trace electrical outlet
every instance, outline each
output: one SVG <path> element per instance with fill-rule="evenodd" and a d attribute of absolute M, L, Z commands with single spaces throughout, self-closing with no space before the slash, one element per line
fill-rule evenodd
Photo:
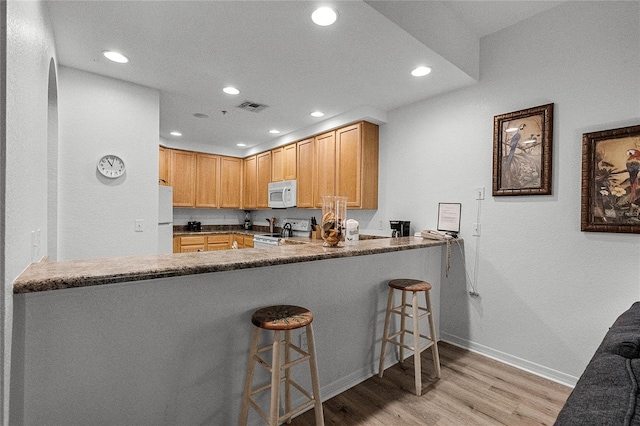
<path fill-rule="evenodd" d="M 300 348 L 305 351 L 308 351 L 308 347 L 307 338 L 306 332 L 302 332 L 300 335 Z"/>
<path fill-rule="evenodd" d="M 135 222 L 135 232 L 143 232 L 144 227 L 143 226 L 143 219 L 136 219 Z"/>
<path fill-rule="evenodd" d="M 485 198 L 485 187 L 477 187 L 476 190 L 475 195 L 475 199 L 478 200 L 484 200 Z"/>
<path fill-rule="evenodd" d="M 481 227 L 480 223 L 473 223 L 473 236 L 480 236 L 481 234 Z"/>

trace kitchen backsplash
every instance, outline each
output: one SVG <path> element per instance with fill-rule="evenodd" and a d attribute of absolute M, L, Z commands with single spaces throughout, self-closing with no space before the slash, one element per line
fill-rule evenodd
<path fill-rule="evenodd" d="M 202 226 L 209 225 L 238 225 L 243 224 L 245 217 L 245 212 L 242 210 L 230 209 L 202 209 L 174 208 L 174 226 L 178 225 L 182 225 L 186 226 L 189 221 L 196 221 L 201 222 Z M 267 218 L 276 217 L 276 227 L 281 227 L 285 218 L 296 218 L 309 219 L 314 215 L 319 223 L 321 220 L 321 210 L 288 208 L 288 209 L 252 210 L 250 216 L 253 224 L 260 226 L 268 226 Z M 390 236 L 389 220 L 372 220 L 377 211 L 371 210 L 347 210 L 347 217 L 358 221 L 360 225 L 360 233 L 365 234 Z"/>

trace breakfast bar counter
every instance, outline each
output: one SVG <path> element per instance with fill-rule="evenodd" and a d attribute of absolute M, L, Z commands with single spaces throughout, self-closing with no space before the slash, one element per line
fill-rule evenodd
<path fill-rule="evenodd" d="M 258 249 L 224 250 L 188 253 L 75 260 L 54 262 L 44 261 L 30 265 L 14 282 L 14 294 L 118 283 L 232 270 L 244 269 L 327 259 L 366 255 L 444 245 L 443 241 L 430 240 L 417 237 L 403 237 L 399 238 L 371 238 L 361 240 L 354 244 L 341 247 L 323 247 L 322 240 L 303 238 L 286 238 L 281 246 Z"/>
<path fill-rule="evenodd" d="M 321 240 L 287 238 L 282 246 L 203 252 L 36 263 L 30 266 L 14 283 L 11 401 L 12 424 L 23 425 L 61 424 L 68 425 L 101 424 L 154 425 L 237 424 L 252 331 L 251 314 L 263 306 L 282 304 L 303 306 L 312 312 L 322 400 L 332 397 L 376 374 L 380 354 L 389 279 L 412 278 L 427 281 L 433 285 L 431 295 L 433 314 L 438 330 L 440 289 L 453 284 L 445 275 L 446 243 L 414 237 L 366 239 L 342 248 L 323 247 Z M 399 361 L 391 346 L 386 355 L 387 367 Z M 256 372 L 256 383 L 267 382 L 270 376 L 266 371 Z M 251 414 L 249 424 L 260 424 L 256 413 Z M 299 383 L 307 389 L 309 384 L 304 374 Z M 296 331 L 295 342 L 302 342 L 302 336 Z"/>

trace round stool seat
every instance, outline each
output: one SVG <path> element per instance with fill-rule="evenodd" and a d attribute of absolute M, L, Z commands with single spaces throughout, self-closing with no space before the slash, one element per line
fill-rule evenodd
<path fill-rule="evenodd" d="M 432 289 L 432 285 L 429 283 L 424 281 L 413 279 L 394 279 L 389 281 L 388 286 L 400 290 L 416 292 L 419 291 L 428 291 Z"/>
<path fill-rule="evenodd" d="M 251 318 L 252 324 L 260 328 L 268 330 L 291 330 L 307 326 L 313 321 L 313 314 L 307 309 L 302 307 L 290 305 L 275 305 L 262 308 L 255 311 Z"/>

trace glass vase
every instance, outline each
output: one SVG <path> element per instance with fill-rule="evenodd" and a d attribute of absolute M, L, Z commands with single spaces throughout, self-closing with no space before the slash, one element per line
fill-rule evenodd
<path fill-rule="evenodd" d="M 321 224 L 322 230 L 322 237 L 324 241 L 323 246 L 330 247 L 343 247 L 346 221 L 347 207 L 347 197 L 341 196 L 322 196 L 322 220 Z"/>

